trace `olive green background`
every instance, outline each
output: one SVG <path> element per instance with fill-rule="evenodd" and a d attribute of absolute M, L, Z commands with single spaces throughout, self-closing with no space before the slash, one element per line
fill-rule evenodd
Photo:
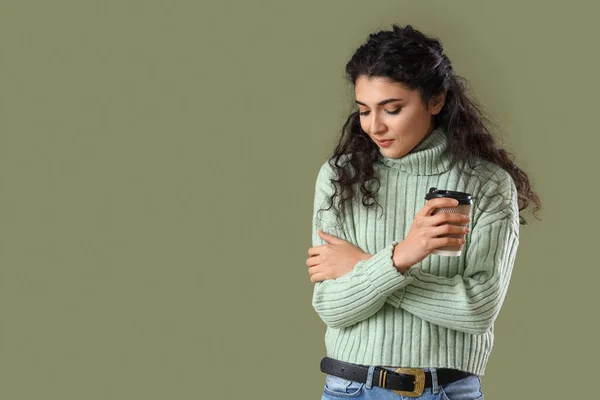
<path fill-rule="evenodd" d="M 531 225 L 521 227 L 521 242 L 509 291 L 495 328 L 496 342 L 482 383 L 486 399 L 575 398 L 596 396 L 598 293 L 598 101 L 597 6 L 587 1 L 554 2 L 400 1 L 2 1 L 0 8 L 0 399 L 318 399 L 325 381 L 318 365 L 324 351 L 325 325 L 311 307 L 312 286 L 305 263 L 310 242 L 315 175 L 330 152 L 354 97 L 344 78 L 344 66 L 355 48 L 374 30 L 407 23 L 440 38 L 457 72 L 470 80 L 474 92 L 501 128 L 503 141 L 529 175 L 544 204 L 540 223 L 526 213 Z"/>

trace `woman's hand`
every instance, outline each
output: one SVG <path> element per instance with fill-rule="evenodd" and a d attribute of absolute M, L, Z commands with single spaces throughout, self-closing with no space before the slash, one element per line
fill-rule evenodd
<path fill-rule="evenodd" d="M 356 246 L 338 237 L 324 233 L 319 229 L 318 233 L 321 238 L 325 240 L 328 244 L 312 247 L 308 251 L 309 257 L 306 262 L 311 281 L 316 282 L 328 279 L 335 279 L 351 271 L 359 261 L 368 259 L 373 256 L 366 253 Z"/>
<path fill-rule="evenodd" d="M 465 243 L 464 235 L 470 231 L 466 226 L 457 226 L 451 224 L 457 224 L 464 225 L 471 221 L 469 217 L 463 214 L 442 212 L 435 215 L 431 215 L 436 208 L 455 207 L 458 205 L 458 201 L 450 198 L 439 198 L 427 201 L 425 205 L 415 216 L 408 234 L 403 241 L 399 242 L 394 249 L 393 256 L 394 264 L 399 272 L 403 272 L 415 264 L 421 261 L 436 249 L 445 246 L 459 246 Z M 445 234 L 463 235 L 459 238 L 443 237 L 437 237 Z"/>

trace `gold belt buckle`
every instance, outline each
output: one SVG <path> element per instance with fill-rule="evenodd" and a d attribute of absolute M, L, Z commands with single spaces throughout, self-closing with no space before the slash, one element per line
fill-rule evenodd
<path fill-rule="evenodd" d="M 422 395 L 424 391 L 425 381 L 425 372 L 423 369 L 415 368 L 397 368 L 394 372 L 403 374 L 414 375 L 414 386 L 413 391 L 391 390 L 397 394 L 408 397 L 418 397 Z"/>

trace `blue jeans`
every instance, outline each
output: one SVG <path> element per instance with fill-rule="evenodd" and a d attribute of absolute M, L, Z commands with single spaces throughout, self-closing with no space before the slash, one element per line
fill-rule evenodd
<path fill-rule="evenodd" d="M 416 398 L 405 397 L 397 394 L 391 390 L 372 385 L 374 367 L 371 367 L 369 375 L 366 383 L 357 382 L 330 375 L 326 375 L 326 382 L 321 400 L 331 400 L 344 398 L 382 400 L 408 400 Z M 421 396 L 416 399 L 429 400 L 483 400 L 480 378 L 476 375 L 472 375 L 454 382 L 443 385 L 437 384 L 437 376 L 435 368 L 424 368 L 432 372 L 433 387 L 426 388 Z M 383 367 L 394 372 L 395 368 Z"/>

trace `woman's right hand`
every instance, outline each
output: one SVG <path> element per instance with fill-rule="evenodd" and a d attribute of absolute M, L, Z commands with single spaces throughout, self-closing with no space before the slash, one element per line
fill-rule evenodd
<path fill-rule="evenodd" d="M 413 265 L 421 261 L 438 248 L 448 246 L 459 246 L 465 243 L 464 235 L 470 231 L 466 226 L 457 226 L 452 224 L 466 225 L 471 219 L 467 216 L 462 214 L 442 212 L 435 215 L 430 215 L 438 208 L 455 207 L 459 204 L 457 200 L 450 198 L 438 198 L 427 201 L 424 207 L 416 214 L 409 231 L 405 239 L 398 243 L 394 248 L 393 257 L 394 264 L 398 271 L 402 273 Z M 447 237 L 438 237 L 446 234 L 461 235 L 459 238 Z"/>

